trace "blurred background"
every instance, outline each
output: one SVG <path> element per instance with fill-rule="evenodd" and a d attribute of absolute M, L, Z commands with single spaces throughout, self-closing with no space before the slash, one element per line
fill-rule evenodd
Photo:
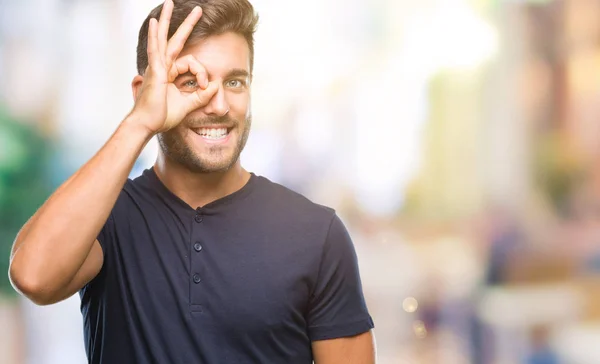
<path fill-rule="evenodd" d="M 355 240 L 367 303 L 375 321 L 380 363 L 506 364 L 600 363 L 600 57 L 600 0 L 307 0 L 301 1 L 253 0 L 261 19 L 257 34 L 253 92 L 254 127 L 242 159 L 246 168 L 304 194 L 314 201 L 336 208 Z M 130 82 L 135 73 L 135 51 L 138 29 L 155 0 L 0 0 L 0 269 L 7 273 L 10 247 L 19 228 L 52 191 L 99 149 L 132 106 Z M 50 307 L 37 307 L 16 295 L 4 272 L 0 277 L 0 364 L 73 364 L 85 362 L 78 295 Z M 154 162 L 157 146 L 154 140 L 144 151 L 131 175 L 137 176 Z"/>

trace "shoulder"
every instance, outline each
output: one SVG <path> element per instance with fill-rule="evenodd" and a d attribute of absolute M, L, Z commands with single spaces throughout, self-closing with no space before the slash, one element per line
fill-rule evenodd
<path fill-rule="evenodd" d="M 255 197 L 254 204 L 261 206 L 261 210 L 278 220 L 283 220 L 293 222 L 299 225 L 305 225 L 310 224 L 312 228 L 317 228 L 321 227 L 327 229 L 336 215 L 336 211 L 331 207 L 319 204 L 314 202 L 305 196 L 281 184 L 274 182 L 263 176 L 256 176 L 256 182 Z"/>
<path fill-rule="evenodd" d="M 151 189 L 153 181 L 152 178 L 152 172 L 148 169 L 143 171 L 140 175 L 133 177 L 129 177 L 123 187 L 123 192 L 129 193 L 133 193 Z"/>
<path fill-rule="evenodd" d="M 274 182 L 263 176 L 257 176 L 258 194 L 262 200 L 277 209 L 282 213 L 286 212 L 307 213 L 314 214 L 321 218 L 331 219 L 336 212 L 333 208 L 323 205 L 314 202 L 305 196 L 281 184 Z"/>
<path fill-rule="evenodd" d="M 149 177 L 147 171 L 144 171 L 141 175 L 133 177 L 129 177 L 125 182 L 120 192 L 116 202 L 113 208 L 113 214 L 126 213 L 130 210 L 132 206 L 135 206 L 160 198 L 158 189 L 154 186 L 152 181 Z"/>

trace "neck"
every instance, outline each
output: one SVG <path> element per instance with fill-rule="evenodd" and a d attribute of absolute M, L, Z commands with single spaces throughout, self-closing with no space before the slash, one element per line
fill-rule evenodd
<path fill-rule="evenodd" d="M 154 171 L 163 184 L 174 194 L 193 208 L 202 207 L 209 203 L 231 194 L 242 188 L 248 181 L 250 177 L 250 173 L 242 168 L 239 160 L 229 169 L 225 171 L 202 173 L 193 172 L 161 155 L 154 165 Z"/>

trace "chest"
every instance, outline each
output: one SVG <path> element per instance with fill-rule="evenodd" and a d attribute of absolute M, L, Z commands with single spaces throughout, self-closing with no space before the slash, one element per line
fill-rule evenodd
<path fill-rule="evenodd" d="M 149 217 L 147 213 L 130 213 L 125 221 L 117 221 L 117 237 L 113 269 L 108 284 L 124 288 L 117 291 L 122 299 L 129 300 L 135 309 L 147 312 L 149 316 L 161 316 L 160 312 L 179 312 L 196 320 L 218 323 L 219 327 L 228 327 L 250 331 L 284 325 L 290 322 L 302 323 L 316 273 L 319 255 L 310 248 L 310 243 L 288 228 L 282 227 L 280 222 L 273 224 L 267 219 L 250 216 L 222 216 L 199 213 L 192 213 L 184 217 L 164 213 Z M 144 298 L 135 300 L 134 296 Z"/>

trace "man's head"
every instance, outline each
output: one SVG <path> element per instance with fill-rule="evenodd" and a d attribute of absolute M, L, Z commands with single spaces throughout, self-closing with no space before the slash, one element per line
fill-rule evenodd
<path fill-rule="evenodd" d="M 177 127 L 158 135 L 161 151 L 167 159 L 195 172 L 210 172 L 227 170 L 237 162 L 248 137 L 251 124 L 250 97 L 250 86 L 253 63 L 254 44 L 253 37 L 258 19 L 251 4 L 246 0 L 174 0 L 168 36 L 169 39 L 196 5 L 202 7 L 202 17 L 191 33 L 179 57 L 190 55 L 195 57 L 205 68 L 210 81 L 219 83 L 219 89 L 207 105 L 188 114 Z M 151 11 L 140 29 L 137 50 L 138 79 L 141 79 L 148 64 L 147 51 L 147 37 L 150 18 L 160 19 L 161 5 Z M 181 92 L 192 91 L 197 87 L 195 77 L 190 74 L 182 74 L 173 82 Z"/>

